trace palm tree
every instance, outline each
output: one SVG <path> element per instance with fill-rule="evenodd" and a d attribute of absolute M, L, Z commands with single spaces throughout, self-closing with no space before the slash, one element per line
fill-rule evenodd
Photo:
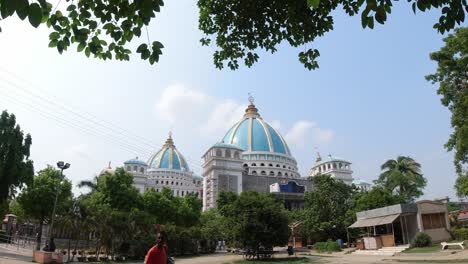
<path fill-rule="evenodd" d="M 426 185 L 427 181 L 423 176 L 421 170 L 421 165 L 409 156 L 398 156 L 396 160 L 391 159 L 385 162 L 381 167 L 382 172 L 377 180 L 373 182 L 399 196 L 403 201 L 412 202 L 423 194 L 422 190 Z"/>

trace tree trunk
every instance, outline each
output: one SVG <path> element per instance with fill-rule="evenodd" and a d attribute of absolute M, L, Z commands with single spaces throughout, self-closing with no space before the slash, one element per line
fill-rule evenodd
<path fill-rule="evenodd" d="M 40 219 L 39 231 L 37 232 L 36 243 L 36 250 L 40 250 L 41 246 L 42 233 L 43 223 L 43 219 Z"/>

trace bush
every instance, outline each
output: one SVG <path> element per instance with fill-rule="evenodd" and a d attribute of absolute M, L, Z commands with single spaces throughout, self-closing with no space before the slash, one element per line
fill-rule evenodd
<path fill-rule="evenodd" d="M 314 245 L 314 249 L 318 252 L 336 252 L 341 251 L 340 247 L 338 243 L 334 241 L 329 240 L 326 242 L 316 242 Z"/>
<path fill-rule="evenodd" d="M 413 242 L 411 243 L 411 247 L 419 247 L 417 248 L 424 247 L 428 247 L 432 245 L 432 240 L 430 236 L 428 234 L 424 233 L 418 233 L 415 238 Z"/>
<path fill-rule="evenodd" d="M 452 234 L 456 240 L 461 241 L 468 240 L 468 228 L 460 228 L 452 230 Z"/>

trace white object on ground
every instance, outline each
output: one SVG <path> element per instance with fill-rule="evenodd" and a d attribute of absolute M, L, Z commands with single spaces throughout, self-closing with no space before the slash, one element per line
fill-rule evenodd
<path fill-rule="evenodd" d="M 461 241 L 463 242 L 450 243 L 444 242 L 441 243 L 442 247 L 442 251 L 443 250 L 449 246 L 458 246 L 462 248 L 463 249 L 465 249 L 464 245 L 463 245 L 465 241 Z"/>

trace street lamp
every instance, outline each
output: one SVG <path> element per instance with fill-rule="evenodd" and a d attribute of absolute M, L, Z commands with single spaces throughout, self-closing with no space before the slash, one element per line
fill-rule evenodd
<path fill-rule="evenodd" d="M 64 163 L 63 161 L 59 161 L 58 163 L 57 161 L 57 166 L 61 171 L 60 178 L 57 184 L 56 192 L 55 196 L 55 200 L 53 210 L 51 221 L 51 224 L 49 232 L 49 245 L 50 247 L 51 243 L 53 228 L 55 215 L 57 200 L 58 200 L 58 196 L 60 184 L 63 178 L 63 170 L 67 169 L 71 166 L 70 165 L 69 163 Z"/>

